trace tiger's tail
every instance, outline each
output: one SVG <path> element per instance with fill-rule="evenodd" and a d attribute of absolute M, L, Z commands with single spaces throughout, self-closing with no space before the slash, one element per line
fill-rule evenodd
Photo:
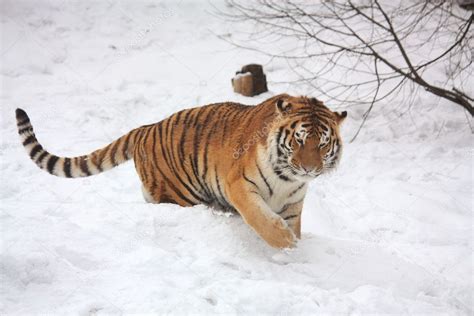
<path fill-rule="evenodd" d="M 36 163 L 38 167 L 56 176 L 70 178 L 85 177 L 101 173 L 129 160 L 133 157 L 133 150 L 136 142 L 141 133 L 141 128 L 135 129 L 124 135 L 103 148 L 96 150 L 89 154 L 75 157 L 59 157 L 48 152 L 38 141 L 33 130 L 30 120 L 26 112 L 21 109 L 16 109 L 16 116 L 18 132 L 20 136 L 22 143 L 32 160 Z"/>

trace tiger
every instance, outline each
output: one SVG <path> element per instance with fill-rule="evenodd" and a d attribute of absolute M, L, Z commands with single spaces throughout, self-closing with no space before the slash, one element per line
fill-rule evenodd
<path fill-rule="evenodd" d="M 17 128 L 23 145 L 30 157 L 38 167 L 58 177 L 75 178 L 93 176 L 132 159 L 141 182 L 145 201 L 152 203 L 173 203 L 184 207 L 202 204 L 213 208 L 236 212 L 270 246 L 276 248 L 293 248 L 301 237 L 301 219 L 304 200 L 310 181 L 336 168 L 341 157 L 342 149 L 340 127 L 348 112 L 333 112 L 320 100 L 310 97 L 279 94 L 254 106 L 231 102 L 218 103 L 182 110 L 157 123 L 136 128 L 104 147 L 88 154 L 74 157 L 60 157 L 50 153 L 38 142 L 29 118 L 24 110 L 16 109 Z"/>

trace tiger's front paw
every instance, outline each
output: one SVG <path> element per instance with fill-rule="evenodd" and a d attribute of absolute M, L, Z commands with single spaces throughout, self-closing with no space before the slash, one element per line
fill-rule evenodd
<path fill-rule="evenodd" d="M 269 245 L 275 248 L 291 248 L 295 246 L 297 239 L 294 233 L 288 226 L 286 222 L 282 218 L 277 218 L 272 221 L 272 228 L 264 238 Z"/>

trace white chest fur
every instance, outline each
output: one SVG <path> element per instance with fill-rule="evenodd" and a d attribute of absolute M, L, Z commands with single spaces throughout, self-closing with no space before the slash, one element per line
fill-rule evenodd
<path fill-rule="evenodd" d="M 307 189 L 307 185 L 299 182 L 291 183 L 284 181 L 278 180 L 275 186 L 273 194 L 271 196 L 267 196 L 265 200 L 274 212 L 278 212 L 286 205 L 296 203 L 300 201 L 304 198 Z"/>
<path fill-rule="evenodd" d="M 260 188 L 262 188 L 261 192 L 262 196 L 266 202 L 274 212 L 278 212 L 286 205 L 295 203 L 301 201 L 304 197 L 308 186 L 307 182 L 296 181 L 286 181 L 280 178 L 273 170 L 271 166 L 265 159 L 260 159 L 259 164 L 260 169 L 264 178 L 260 177 L 257 181 Z"/>

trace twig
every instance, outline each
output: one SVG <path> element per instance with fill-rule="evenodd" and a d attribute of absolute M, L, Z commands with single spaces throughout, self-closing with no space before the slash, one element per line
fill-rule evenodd
<path fill-rule="evenodd" d="M 364 113 L 362 122 L 361 123 L 356 133 L 350 141 L 351 144 L 357 137 L 365 123 L 375 103 L 375 101 L 377 98 L 378 93 L 380 88 L 380 80 L 378 74 L 377 58 L 374 61 L 374 70 L 377 76 L 378 80 L 377 88 L 373 97 L 372 102 L 369 107 L 367 111 Z"/>

